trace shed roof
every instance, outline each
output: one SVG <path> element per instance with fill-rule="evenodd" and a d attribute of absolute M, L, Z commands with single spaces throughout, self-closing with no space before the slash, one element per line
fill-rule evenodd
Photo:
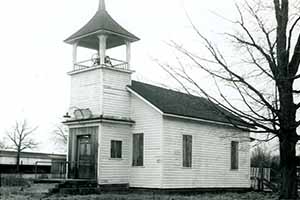
<path fill-rule="evenodd" d="M 248 123 L 217 105 L 204 98 L 197 96 L 195 96 L 180 92 L 156 86 L 136 81 L 132 81 L 131 86 L 127 86 L 132 90 L 137 93 L 145 99 L 164 113 L 169 114 L 181 116 L 201 119 L 215 122 L 219 122 L 229 124 L 235 123 L 237 125 L 247 127 L 251 127 Z"/>
<path fill-rule="evenodd" d="M 123 45 L 127 41 L 132 42 L 137 41 L 140 39 L 129 32 L 116 22 L 107 12 L 105 8 L 100 8 L 88 23 L 75 33 L 66 39 L 65 42 L 71 44 L 78 42 L 79 46 L 95 49 L 97 50 L 99 48 L 97 35 L 101 33 L 108 35 L 107 48 L 111 48 L 117 46 Z"/>
<path fill-rule="evenodd" d="M 66 155 L 64 154 L 52 154 L 48 153 L 32 152 L 21 152 L 20 155 L 21 158 L 33 158 L 50 159 L 66 159 Z M 14 151 L 0 150 L 0 157 L 16 157 L 17 153 L 18 152 Z"/>

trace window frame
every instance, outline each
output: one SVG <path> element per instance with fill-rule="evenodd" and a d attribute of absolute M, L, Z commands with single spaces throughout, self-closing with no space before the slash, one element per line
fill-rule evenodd
<path fill-rule="evenodd" d="M 111 145 L 110 152 L 110 158 L 115 159 L 122 159 L 122 141 L 120 140 L 111 140 L 111 144 L 109 145 Z M 119 147 L 121 148 L 118 148 L 117 144 L 121 145 Z M 118 151 L 119 149 L 119 153 Z"/>
<path fill-rule="evenodd" d="M 132 134 L 132 167 L 143 167 L 144 165 L 144 133 L 136 133 Z M 137 138 L 137 141 L 135 141 L 135 138 Z M 135 146 L 137 143 L 138 147 Z"/>
<path fill-rule="evenodd" d="M 192 168 L 192 167 L 193 161 L 192 163 L 193 157 L 193 137 L 192 135 L 184 134 L 182 136 L 182 167 L 185 168 Z M 190 147 L 188 146 L 189 144 L 190 146 Z"/>
<path fill-rule="evenodd" d="M 230 170 L 236 171 L 234 170 L 239 170 L 239 141 L 231 141 L 230 146 Z"/>

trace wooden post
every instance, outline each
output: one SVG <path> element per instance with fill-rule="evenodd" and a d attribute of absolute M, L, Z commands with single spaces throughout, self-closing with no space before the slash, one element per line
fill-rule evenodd
<path fill-rule="evenodd" d="M 75 65 L 77 62 L 77 51 L 78 43 L 77 42 L 73 44 L 73 65 L 75 69 Z"/>
<path fill-rule="evenodd" d="M 70 155 L 68 154 L 72 153 L 70 151 L 70 133 L 71 135 L 70 130 L 70 128 L 68 127 L 69 136 L 68 134 L 67 139 L 67 151 L 66 162 L 64 163 L 65 169 L 65 178 L 66 180 L 69 176 L 69 166 L 68 162 L 70 161 L 69 158 L 70 160 Z"/>
<path fill-rule="evenodd" d="M 258 182 L 258 191 L 261 191 L 261 167 L 259 167 L 258 170 L 257 178 Z"/>
<path fill-rule="evenodd" d="M 106 46 L 106 42 L 107 36 L 105 35 L 100 35 L 98 36 L 99 40 L 99 53 L 100 65 L 104 65 L 105 64 L 104 60 L 105 62 Z"/>
<path fill-rule="evenodd" d="M 127 69 L 130 69 L 131 55 L 131 43 L 127 41 L 126 42 L 126 55 Z"/>
<path fill-rule="evenodd" d="M 261 191 L 264 191 L 264 169 L 262 166 L 261 171 Z"/>
<path fill-rule="evenodd" d="M 259 167 L 258 182 L 258 189 L 259 191 L 263 191 L 264 189 L 264 168 L 263 167 Z"/>
<path fill-rule="evenodd" d="M 37 179 L 37 165 L 38 161 L 36 161 L 35 164 L 35 179 Z"/>

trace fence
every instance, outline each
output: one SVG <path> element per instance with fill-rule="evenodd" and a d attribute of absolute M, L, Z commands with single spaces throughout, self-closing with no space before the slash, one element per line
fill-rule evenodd
<path fill-rule="evenodd" d="M 95 177 L 97 168 L 94 162 L 86 161 L 71 161 L 73 162 L 67 161 L 54 161 L 50 162 L 46 161 L 37 161 L 35 165 L 35 179 L 88 179 L 94 179 Z M 47 164 L 51 166 L 50 172 L 46 173 L 42 173 L 38 170 L 40 165 L 44 165 Z"/>
<path fill-rule="evenodd" d="M 251 184 L 251 188 L 255 190 L 262 191 L 278 191 L 279 186 L 279 182 L 275 176 L 276 175 L 277 177 L 278 173 L 276 171 L 270 168 L 258 168 L 252 167 L 250 171 Z M 273 174 L 274 177 L 271 177 L 271 174 Z"/>
<path fill-rule="evenodd" d="M 35 164 L 35 179 L 64 179 L 66 178 L 67 170 L 67 166 L 66 161 L 54 161 L 50 162 L 46 161 L 37 161 Z M 41 165 L 45 165 L 46 164 L 50 166 L 50 170 L 46 172 L 44 170 L 44 172 L 40 170 L 39 169 Z"/>

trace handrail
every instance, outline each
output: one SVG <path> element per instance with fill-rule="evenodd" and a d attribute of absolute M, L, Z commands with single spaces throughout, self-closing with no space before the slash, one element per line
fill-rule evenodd
<path fill-rule="evenodd" d="M 86 60 L 80 61 L 74 64 L 79 64 L 87 62 L 92 61 L 92 59 L 88 59 Z"/>
<path fill-rule="evenodd" d="M 73 71 L 76 71 L 93 67 L 98 66 L 100 66 L 99 58 L 91 58 L 93 59 L 89 59 L 81 61 L 80 61 L 74 64 Z M 119 69 L 128 70 L 128 62 L 113 58 L 108 58 L 108 61 L 105 63 L 100 65 L 102 66 L 110 68 L 115 68 Z"/>
<path fill-rule="evenodd" d="M 126 62 L 115 58 L 111 58 L 109 59 L 114 61 L 128 63 Z"/>
<path fill-rule="evenodd" d="M 66 179 L 71 176 L 76 176 L 76 171 L 78 168 L 80 164 L 89 164 L 89 166 L 95 166 L 96 162 L 88 161 L 36 161 L 35 164 L 35 179 L 38 179 L 38 166 L 43 166 L 43 164 L 51 164 L 50 175 L 55 176 L 59 176 L 55 178 L 58 179 Z M 53 174 L 52 167 L 56 165 L 54 164 L 58 164 L 56 167 L 58 166 L 58 172 L 54 172 Z M 95 168 L 95 173 L 96 171 L 96 166 Z M 74 167 L 74 169 L 70 169 Z M 75 171 L 71 171 L 74 170 L 76 170 Z M 50 173 L 45 173 L 48 174 Z M 55 167 L 54 169 L 56 169 Z M 43 174 L 42 172 L 41 174 Z"/>

